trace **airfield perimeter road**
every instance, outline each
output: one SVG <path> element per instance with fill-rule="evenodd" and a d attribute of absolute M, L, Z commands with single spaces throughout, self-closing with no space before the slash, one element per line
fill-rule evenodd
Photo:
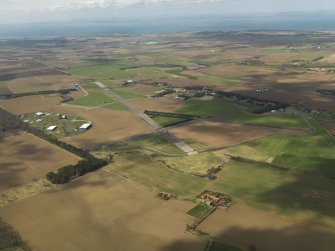
<path fill-rule="evenodd" d="M 135 114 L 142 119 L 153 128 L 158 131 L 177 146 L 180 149 L 184 152 L 189 155 L 193 155 L 199 153 L 196 151 L 188 145 L 183 141 L 179 139 L 174 135 L 160 126 L 160 125 L 153 120 L 146 114 L 141 111 L 137 108 L 132 105 L 125 99 L 116 93 L 111 89 L 105 86 L 103 83 L 99 82 L 95 82 L 95 84 L 101 88 L 116 100 L 120 103 L 126 107 Z"/>

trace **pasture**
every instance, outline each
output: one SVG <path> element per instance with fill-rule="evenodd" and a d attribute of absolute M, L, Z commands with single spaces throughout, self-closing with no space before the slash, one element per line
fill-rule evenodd
<path fill-rule="evenodd" d="M 192 176 L 169 168 L 161 162 L 152 160 L 150 157 L 141 153 L 125 153 L 114 156 L 114 164 L 107 168 L 108 169 L 137 182 L 157 193 L 162 191 L 170 193 L 177 196 L 185 197 L 192 197 L 197 194 L 199 194 L 208 182 L 208 180 L 196 176 Z"/>
<path fill-rule="evenodd" d="M 113 109 L 118 110 L 127 110 L 127 108 L 122 105 L 115 100 L 114 99 L 114 98 L 107 94 L 102 90 L 93 84 L 89 83 L 83 86 L 87 90 L 88 94 L 84 96 L 69 102 L 69 104 L 81 106 L 96 107 L 101 107 Z"/>
<path fill-rule="evenodd" d="M 322 175 L 333 176 L 335 172 L 334 165 L 335 167 L 335 157 L 334 138 L 319 124 L 313 120 L 310 121 L 316 131 L 315 135 L 295 137 L 289 136 L 275 136 L 252 142 L 247 145 L 269 155 L 274 159 L 272 163 L 290 168 L 298 172 L 302 172 L 321 173 Z"/>

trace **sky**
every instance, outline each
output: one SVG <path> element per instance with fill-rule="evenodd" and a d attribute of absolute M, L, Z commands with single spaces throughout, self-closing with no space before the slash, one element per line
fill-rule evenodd
<path fill-rule="evenodd" d="M 91 21 L 107 19 L 136 17 L 145 18 L 149 18 L 165 16 L 171 16 L 184 17 L 202 15 L 225 15 L 229 16 L 236 15 L 256 15 L 287 12 L 305 12 L 328 11 L 335 11 L 335 0 L 237 0 L 0 0 L 0 24 L 13 23 L 48 22 L 63 22 L 75 20 Z"/>

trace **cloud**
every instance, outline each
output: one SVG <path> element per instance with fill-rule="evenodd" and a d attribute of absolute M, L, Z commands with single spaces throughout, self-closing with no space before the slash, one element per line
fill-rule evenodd
<path fill-rule="evenodd" d="M 86 9 L 93 9 L 113 7 L 118 8 L 124 8 L 129 6 L 144 5 L 174 4 L 192 4 L 207 3 L 228 2 L 233 0 L 29 0 L 31 1 L 23 0 L 0 0 L 0 13 L 9 13 L 13 12 L 20 13 L 27 13 L 39 11 L 44 12 L 75 10 Z M 242 1 L 240 0 L 234 0 L 236 1 Z"/>

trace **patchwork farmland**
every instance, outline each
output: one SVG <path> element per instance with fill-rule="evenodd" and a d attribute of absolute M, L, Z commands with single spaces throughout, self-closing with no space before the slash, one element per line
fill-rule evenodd
<path fill-rule="evenodd" d="M 335 36 L 329 33 L 272 32 L 268 31 L 246 32 L 186 33 L 151 36 L 114 35 L 88 38 L 62 37 L 62 45 L 51 43 L 49 49 L 56 57 L 41 57 L 40 63 L 34 63 L 36 52 L 29 44 L 3 42 L 0 58 L 0 139 L 0 228 L 19 242 L 6 244 L 5 250 L 101 250 L 152 250 L 161 251 L 180 250 L 213 251 L 217 250 L 240 251 L 260 250 L 279 251 L 315 250 L 326 251 L 334 250 L 335 218 L 334 212 L 335 190 L 333 182 L 335 161 L 333 68 L 335 49 Z M 38 47 L 50 42 L 51 38 L 31 41 Z M 16 55 L 24 64 L 8 60 L 16 50 Z M 291 43 L 280 42 L 283 36 L 287 37 Z"/>

